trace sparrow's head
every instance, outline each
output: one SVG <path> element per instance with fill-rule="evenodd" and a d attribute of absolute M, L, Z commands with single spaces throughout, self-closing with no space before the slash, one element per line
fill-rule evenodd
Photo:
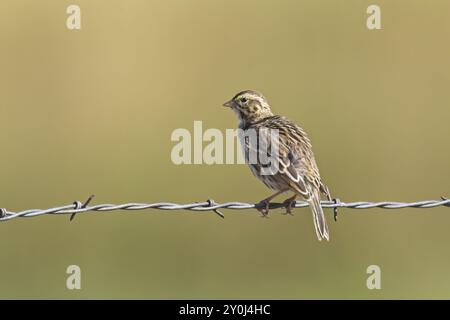
<path fill-rule="evenodd" d="M 245 90 L 237 94 L 230 100 L 223 104 L 223 106 L 231 108 L 237 115 L 240 121 L 244 123 L 252 123 L 273 115 L 269 105 L 265 97 L 260 93 L 256 91 L 250 90 Z"/>

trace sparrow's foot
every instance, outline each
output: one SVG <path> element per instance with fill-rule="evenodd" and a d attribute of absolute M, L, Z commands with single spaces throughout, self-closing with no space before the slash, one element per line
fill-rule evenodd
<path fill-rule="evenodd" d="M 296 203 L 295 198 L 289 198 L 283 202 L 283 204 L 286 209 L 285 215 L 293 215 L 292 210 L 294 208 L 295 204 Z"/>
<path fill-rule="evenodd" d="M 293 196 L 287 199 L 283 202 L 283 204 L 286 209 L 285 215 L 293 215 L 292 210 L 295 206 L 296 200 L 297 195 L 293 195 Z"/>
<path fill-rule="evenodd" d="M 267 218 L 269 213 L 269 209 L 270 203 L 267 199 L 261 201 L 254 207 L 263 215 L 261 216 Z"/>

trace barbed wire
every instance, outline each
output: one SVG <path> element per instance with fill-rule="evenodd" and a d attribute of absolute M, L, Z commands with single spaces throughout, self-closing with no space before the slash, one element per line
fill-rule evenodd
<path fill-rule="evenodd" d="M 184 210 L 200 212 L 210 211 L 214 212 L 223 218 L 224 214 L 218 209 L 242 210 L 257 209 L 260 204 L 254 204 L 239 202 L 233 202 L 217 203 L 213 200 L 209 200 L 202 202 L 196 202 L 185 204 L 180 204 L 168 202 L 146 203 L 105 204 L 89 205 L 94 196 L 90 196 L 84 203 L 77 201 L 71 204 L 47 209 L 31 209 L 15 212 L 0 208 L 0 221 L 6 221 L 21 217 L 34 217 L 44 215 L 52 215 L 71 214 L 70 221 L 74 218 L 75 214 L 91 212 L 105 212 L 121 210 L 125 210 L 134 211 L 152 209 L 165 210 Z M 381 202 L 368 202 L 364 201 L 354 202 L 341 202 L 338 198 L 331 201 L 322 201 L 320 205 L 324 208 L 330 208 L 335 209 L 335 219 L 337 208 L 364 209 L 380 208 L 385 209 L 420 208 L 425 209 L 443 206 L 450 207 L 450 199 L 443 198 L 440 200 L 429 200 L 413 202 L 391 202 L 387 201 Z M 308 203 L 304 201 L 296 201 L 293 207 L 298 208 L 309 207 Z M 284 208 L 286 203 L 270 203 L 269 209 Z"/>

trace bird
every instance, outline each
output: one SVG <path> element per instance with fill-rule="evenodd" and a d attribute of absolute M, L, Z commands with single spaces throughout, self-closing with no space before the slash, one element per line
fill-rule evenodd
<path fill-rule="evenodd" d="M 321 179 L 316 161 L 312 149 L 311 142 L 306 133 L 300 126 L 283 116 L 275 115 L 266 98 L 260 92 L 252 90 L 244 90 L 233 96 L 229 101 L 225 102 L 223 106 L 232 109 L 237 116 L 239 122 L 238 127 L 242 133 L 241 145 L 245 156 L 245 160 L 254 175 L 276 193 L 259 202 L 256 206 L 263 216 L 267 217 L 271 200 L 281 194 L 291 192 L 292 196 L 283 202 L 286 209 L 286 214 L 291 214 L 297 197 L 303 198 L 309 205 L 312 213 L 315 230 L 318 239 L 330 241 L 329 230 L 321 204 L 321 194 L 331 201 L 330 191 Z M 277 161 L 276 170 L 268 174 L 264 171 L 268 166 L 268 162 L 262 159 L 261 155 L 269 154 L 268 149 L 277 151 L 274 156 Z M 276 132 L 276 149 L 271 137 L 271 132 Z M 257 156 L 252 160 L 249 156 L 253 151 Z M 258 139 L 250 139 L 254 132 Z"/>

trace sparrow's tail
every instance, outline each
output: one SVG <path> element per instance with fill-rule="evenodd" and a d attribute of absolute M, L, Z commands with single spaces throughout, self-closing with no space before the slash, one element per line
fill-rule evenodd
<path fill-rule="evenodd" d="M 320 195 L 318 190 L 314 188 L 310 188 L 310 196 L 307 201 L 311 209 L 313 215 L 313 219 L 316 233 L 319 240 L 325 239 L 329 242 L 329 232 L 326 220 L 320 202 Z"/>

